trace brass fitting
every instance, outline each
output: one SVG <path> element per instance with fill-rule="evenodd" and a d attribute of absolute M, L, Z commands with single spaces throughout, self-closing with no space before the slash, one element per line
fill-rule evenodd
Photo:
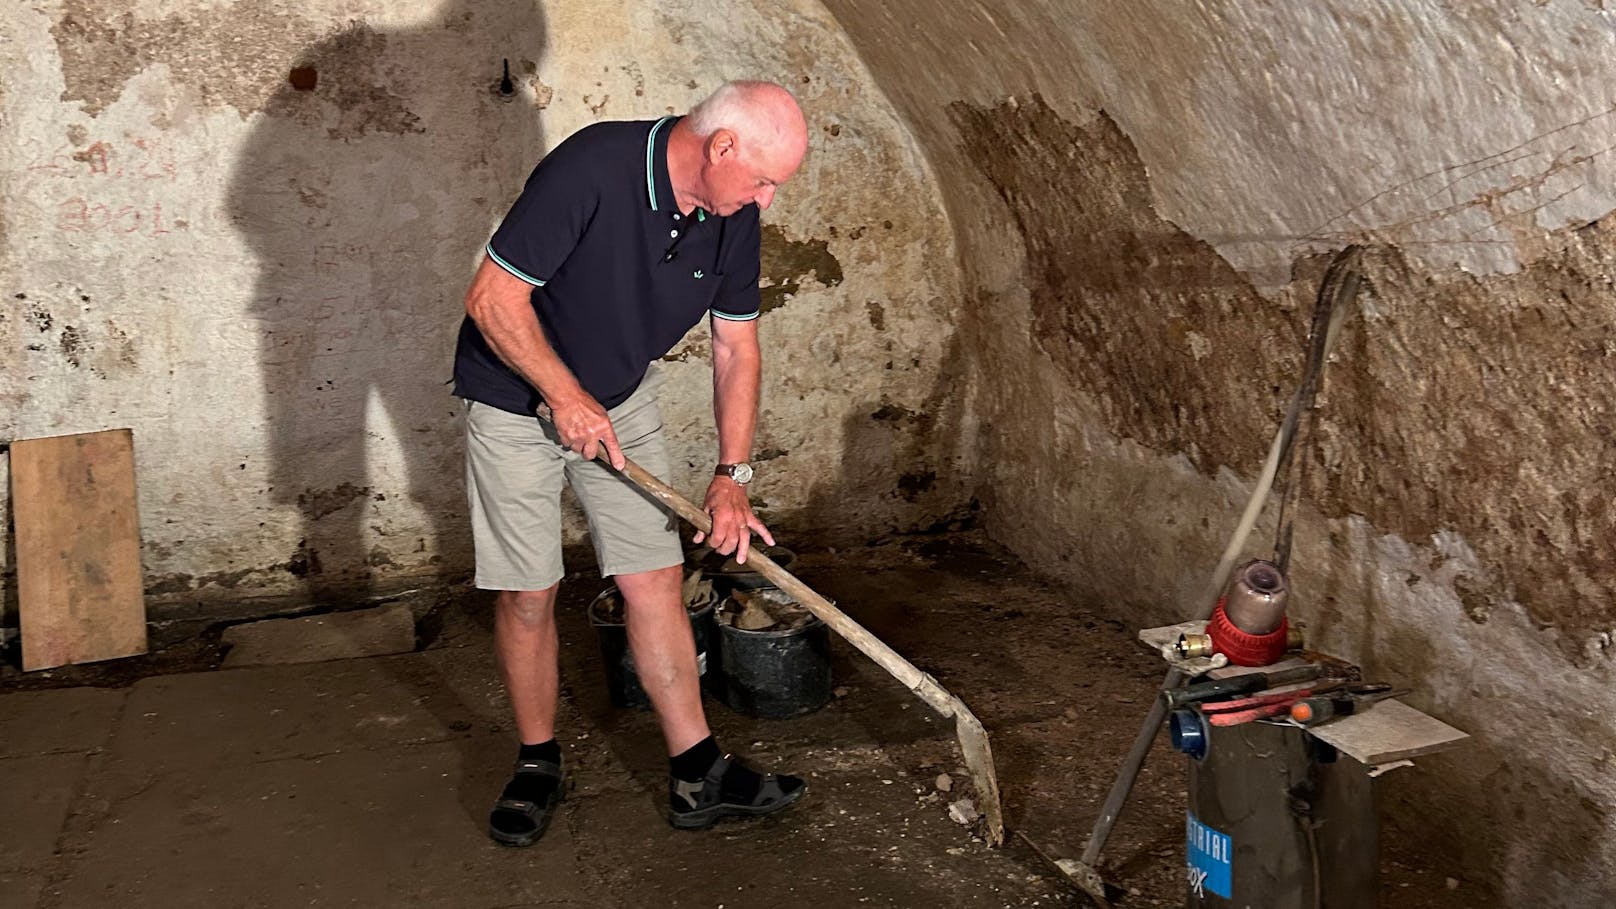
<path fill-rule="evenodd" d="M 1175 657 L 1180 660 L 1186 660 L 1213 656 L 1213 651 L 1211 636 L 1204 634 L 1187 633 L 1181 634 L 1173 646 Z"/>

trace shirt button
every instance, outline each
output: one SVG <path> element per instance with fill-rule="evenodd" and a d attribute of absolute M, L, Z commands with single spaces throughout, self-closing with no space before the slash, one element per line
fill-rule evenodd
<path fill-rule="evenodd" d="M 675 238 L 679 237 L 679 233 L 676 229 L 670 231 L 670 237 Z"/>
<path fill-rule="evenodd" d="M 682 215 L 677 212 L 673 214 L 673 219 L 677 221 L 681 219 Z"/>

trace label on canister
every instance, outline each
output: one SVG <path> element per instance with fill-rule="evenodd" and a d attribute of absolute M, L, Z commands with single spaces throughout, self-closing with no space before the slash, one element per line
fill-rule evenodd
<path fill-rule="evenodd" d="M 1191 813 L 1187 813 L 1186 861 L 1188 882 L 1191 892 L 1200 898 L 1209 893 L 1228 899 L 1232 895 L 1232 840 L 1229 836 L 1202 823 Z"/>

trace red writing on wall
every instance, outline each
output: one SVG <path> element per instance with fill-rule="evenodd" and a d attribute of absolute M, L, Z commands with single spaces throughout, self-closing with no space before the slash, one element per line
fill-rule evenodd
<path fill-rule="evenodd" d="M 125 145 L 117 146 L 105 141 L 98 141 L 82 149 L 66 142 L 48 155 L 29 166 L 28 170 L 71 178 L 80 176 L 176 181 L 179 169 L 171 150 L 161 143 L 143 138 L 133 138 Z"/>
<path fill-rule="evenodd" d="M 171 233 L 174 225 L 165 219 L 162 204 L 158 201 L 146 206 L 121 205 L 116 207 L 89 201 L 81 196 L 59 203 L 56 229 L 69 232 L 138 235 L 155 237 Z"/>
<path fill-rule="evenodd" d="M 33 172 L 66 179 L 144 184 L 177 182 L 179 168 L 171 149 L 157 140 L 134 137 L 120 144 L 100 140 L 81 148 L 72 144 L 63 144 L 48 155 L 36 160 L 28 169 Z M 157 237 L 185 228 L 186 222 L 165 211 L 161 201 L 128 204 L 123 201 L 104 202 L 100 193 L 85 193 L 57 204 L 56 230 L 78 233 Z"/>

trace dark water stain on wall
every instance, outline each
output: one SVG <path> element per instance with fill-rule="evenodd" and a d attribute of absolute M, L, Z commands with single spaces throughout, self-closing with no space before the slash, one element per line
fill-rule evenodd
<path fill-rule="evenodd" d="M 99 379 L 117 379 L 133 373 L 138 367 L 138 354 L 132 338 L 112 318 L 97 321 L 90 296 L 75 288 L 73 300 L 56 291 L 43 300 L 24 292 L 13 293 L 11 297 L 18 302 L 19 322 L 11 322 L 4 314 L 0 314 L 0 344 L 33 352 L 55 351 L 62 363 L 73 369 L 83 369 Z M 48 338 L 36 339 L 23 331 L 24 324 L 38 334 L 55 335 L 54 344 L 47 343 Z M 38 378 L 38 372 L 28 378 Z"/>
<path fill-rule="evenodd" d="M 1329 514 L 1358 513 L 1417 542 L 1444 528 L 1461 533 L 1491 575 L 1504 580 L 1504 588 L 1484 592 L 1469 583 L 1459 589 L 1467 617 L 1482 622 L 1506 599 L 1521 603 L 1538 627 L 1559 629 L 1558 644 L 1576 662 L 1587 660 L 1580 640 L 1616 623 L 1616 514 L 1608 494 L 1616 451 L 1616 312 L 1607 279 L 1616 253 L 1616 231 L 1598 226 L 1571 235 L 1562 249 L 1515 274 L 1481 279 L 1461 274 L 1432 276 L 1415 268 L 1394 251 L 1382 251 L 1369 262 L 1376 312 L 1332 368 L 1329 405 L 1323 410 L 1311 496 Z"/>
<path fill-rule="evenodd" d="M 256 109 L 286 75 L 282 63 L 318 36 L 311 23 L 281 11 L 253 4 L 236 5 L 227 10 L 200 8 L 193 15 L 172 14 L 158 18 L 139 17 L 133 0 L 65 0 L 52 31 L 61 58 L 64 81 L 63 101 L 80 101 L 86 113 L 97 115 L 120 97 L 131 78 L 155 62 L 167 65 L 175 81 L 199 93 L 208 104 L 232 107 L 244 114 Z"/>
<path fill-rule="evenodd" d="M 1208 476 L 1224 465 L 1248 472 L 1261 462 L 1301 358 L 1301 318 L 1265 300 L 1210 247 L 1154 213 L 1146 171 L 1129 139 L 1103 111 L 1086 126 L 1067 122 L 1035 95 L 1030 101 L 983 108 L 956 102 L 950 113 L 965 143 L 964 157 L 976 165 L 1008 206 L 1026 245 L 1035 339 L 1066 379 L 1097 399 L 1108 431 L 1158 450 L 1185 453 Z"/>
<path fill-rule="evenodd" d="M 300 576 L 309 572 L 306 556 L 300 548 L 300 553 L 293 560 L 263 567 L 217 571 L 195 576 L 184 572 L 147 576 L 144 591 L 147 596 L 159 597 L 185 593 L 216 594 L 222 591 L 231 591 L 243 586 L 243 582 L 252 581 L 251 587 L 274 575 L 288 572 Z"/>
<path fill-rule="evenodd" d="M 24 311 L 24 318 L 40 332 L 49 332 L 54 324 L 54 317 L 49 310 L 36 301 L 28 304 Z M 17 299 L 25 299 L 24 295 L 18 294 Z"/>
<path fill-rule="evenodd" d="M 1563 249 L 1512 275 L 1479 279 L 1460 273 L 1434 275 L 1415 269 L 1393 250 L 1375 249 L 1366 259 L 1365 305 L 1350 319 L 1326 378 L 1305 498 L 1329 517 L 1363 516 L 1377 528 L 1423 545 L 1439 530 L 1457 531 L 1475 551 L 1490 584 L 1465 580 L 1460 592 L 1466 617 L 1482 623 L 1505 601 L 1521 602 L 1540 629 L 1559 629 L 1556 640 L 1571 660 L 1584 663 L 1581 640 L 1616 623 L 1616 516 L 1607 492 L 1616 450 L 1616 302 L 1608 282 L 1616 257 L 1616 230 L 1597 224 L 1562 235 Z M 1322 257 L 1298 262 L 1296 285 L 1276 303 L 1260 296 L 1214 250 L 1154 213 L 1147 174 L 1129 140 L 1103 111 L 1089 124 L 1071 123 L 1036 98 L 985 109 L 959 103 L 950 110 L 966 152 L 1007 205 L 1027 250 L 1034 340 L 1067 380 L 1098 401 L 1105 430 L 1164 453 L 1182 453 L 1210 477 L 1223 465 L 1250 476 L 1259 465 L 1299 373 L 1306 320 L 1323 269 Z M 1308 301 L 1301 312 L 1283 300 Z"/>
<path fill-rule="evenodd" d="M 76 368 L 82 365 L 80 356 L 85 344 L 83 333 L 73 325 L 68 325 L 63 328 L 59 340 L 59 348 L 64 359 L 72 366 Z"/>
<path fill-rule="evenodd" d="M 387 63 L 388 39 L 362 23 L 356 23 L 302 55 L 294 69 L 306 70 L 315 77 L 313 86 L 306 91 L 278 92 L 265 108 L 266 113 L 289 117 L 310 125 L 325 125 L 330 139 L 355 139 L 369 132 L 400 134 L 425 132 L 418 116 L 407 107 L 405 97 L 388 86 L 396 80 Z M 335 108 L 334 116 L 328 106 Z"/>
<path fill-rule="evenodd" d="M 866 306 L 869 320 L 872 328 L 877 331 L 881 331 L 885 330 L 884 310 L 880 303 L 874 300 L 866 301 Z"/>
<path fill-rule="evenodd" d="M 344 483 L 329 489 L 311 489 L 298 496 L 297 503 L 312 519 L 319 519 L 341 510 L 357 499 L 368 497 L 373 491 L 372 487 L 359 487 L 350 483 Z"/>
<path fill-rule="evenodd" d="M 906 500 L 912 502 L 918 500 L 921 495 L 933 488 L 937 477 L 935 471 L 928 470 L 920 472 L 907 473 L 899 477 L 897 487 L 900 495 Z"/>
<path fill-rule="evenodd" d="M 195 13 L 146 18 L 137 15 L 135 0 L 65 0 L 52 31 L 62 63 L 65 101 L 78 101 L 89 115 L 98 115 L 121 96 L 131 78 L 153 64 L 165 64 L 176 83 L 198 93 L 208 105 L 231 107 L 244 116 L 270 104 L 270 113 L 318 123 L 334 115 L 334 121 L 325 124 L 332 138 L 354 138 L 367 132 L 402 133 L 422 131 L 417 117 L 405 107 L 403 93 L 389 89 L 412 61 L 389 60 L 387 38 L 359 22 L 346 27 L 327 43 L 321 30 L 308 20 L 262 4 L 236 4 L 226 8 L 198 8 Z M 279 89 L 295 69 L 306 70 L 316 84 L 293 104 Z M 318 48 L 317 59 L 309 57 L 309 47 Z"/>
<path fill-rule="evenodd" d="M 761 275 L 771 285 L 761 288 L 761 312 L 768 312 L 782 305 L 799 291 L 810 277 L 824 287 L 838 286 L 844 278 L 840 263 L 829 250 L 827 241 L 818 239 L 796 241 L 788 239 L 778 226 L 766 224 L 761 228 Z"/>

